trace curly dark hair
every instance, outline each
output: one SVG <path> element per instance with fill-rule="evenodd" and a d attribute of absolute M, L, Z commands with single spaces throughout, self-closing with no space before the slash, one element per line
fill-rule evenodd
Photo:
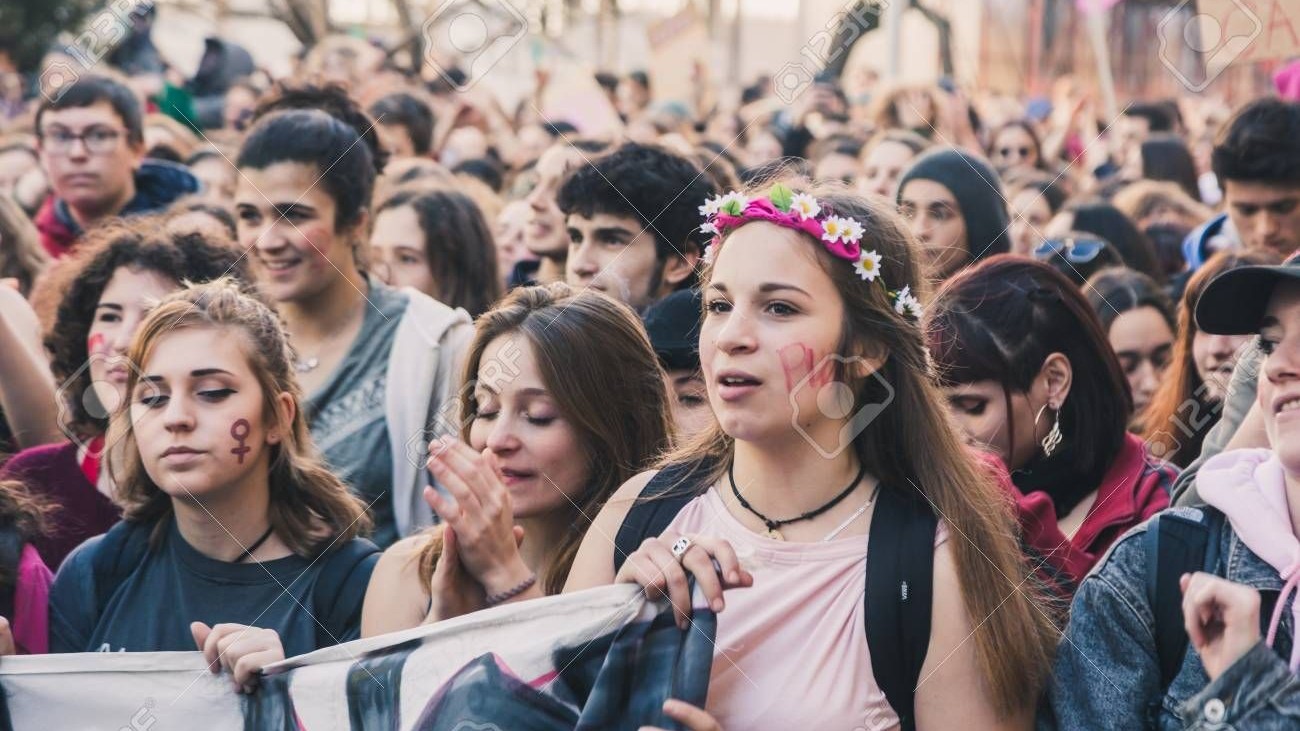
<path fill-rule="evenodd" d="M 207 282 L 227 274 L 251 283 L 246 257 L 228 243 L 196 233 L 168 234 L 158 216 L 113 222 L 94 228 L 86 234 L 76 252 L 66 290 L 58 306 L 55 319 L 43 339 L 50 358 L 51 369 L 62 391 L 71 394 L 87 394 L 86 399 L 94 400 L 89 371 L 85 366 L 88 359 L 87 339 L 99 299 L 116 271 L 123 267 L 158 273 L 177 282 Z M 70 419 L 65 427 L 90 436 L 102 434 L 107 427 L 107 419 L 95 417 L 92 412 L 104 413 L 99 404 L 88 404 L 81 398 L 68 398 L 66 405 Z"/>
<path fill-rule="evenodd" d="M 689 159 L 658 146 L 627 143 L 588 164 L 575 169 L 566 179 L 557 195 L 557 205 L 567 216 L 575 213 L 588 217 L 601 213 L 634 218 L 640 225 L 654 234 L 657 257 L 661 260 L 690 251 L 702 252 L 710 237 L 700 231 L 699 207 L 709 197 L 717 192 L 710 177 L 706 175 Z"/>

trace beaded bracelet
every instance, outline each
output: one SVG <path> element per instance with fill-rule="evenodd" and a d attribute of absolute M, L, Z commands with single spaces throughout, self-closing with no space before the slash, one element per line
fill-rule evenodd
<path fill-rule="evenodd" d="M 537 574 L 531 574 L 528 578 L 514 587 L 498 594 L 490 595 L 486 597 L 486 602 L 489 607 L 497 606 L 523 593 L 533 586 L 537 580 Z"/>

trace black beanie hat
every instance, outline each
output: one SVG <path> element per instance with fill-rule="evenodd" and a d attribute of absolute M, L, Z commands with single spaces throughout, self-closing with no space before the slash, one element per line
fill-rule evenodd
<path fill-rule="evenodd" d="M 896 202 L 901 202 L 902 192 L 909 181 L 915 179 L 931 180 L 947 188 L 956 199 L 966 226 L 968 247 L 973 259 L 978 260 L 1010 251 L 1009 216 L 999 176 L 986 160 L 952 147 L 931 150 L 919 156 L 901 177 L 897 189 Z"/>
<path fill-rule="evenodd" d="M 698 289 L 677 290 L 649 307 L 643 315 L 643 321 L 653 348 L 665 368 L 671 370 L 699 368 L 700 364 L 698 349 L 699 331 L 702 309 L 702 295 Z"/>

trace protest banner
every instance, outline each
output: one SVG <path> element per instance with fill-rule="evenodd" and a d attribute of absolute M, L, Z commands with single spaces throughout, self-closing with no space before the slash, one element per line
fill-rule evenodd
<path fill-rule="evenodd" d="M 647 724 L 674 728 L 660 709 L 669 696 L 703 706 L 713 657 L 715 618 L 707 609 L 697 609 L 689 629 L 678 628 L 666 603 L 647 603 L 639 586 L 618 585 L 498 607 L 431 625 L 343 644 L 282 661 L 266 668 L 259 689 L 251 695 L 236 695 L 229 677 L 210 674 L 199 652 L 93 653 L 5 657 L 0 663 L 0 731 L 38 729 L 132 731 L 179 728 L 258 731 L 473 731 L 635 729 Z"/>

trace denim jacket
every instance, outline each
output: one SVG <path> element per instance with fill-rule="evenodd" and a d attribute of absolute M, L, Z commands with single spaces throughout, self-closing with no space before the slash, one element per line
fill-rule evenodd
<path fill-rule="evenodd" d="M 1153 613 L 1146 596 L 1146 560 L 1144 539 L 1148 521 L 1122 536 L 1082 583 L 1072 605 L 1070 621 L 1059 646 L 1052 679 L 1038 717 L 1038 729 L 1198 729 L 1300 729 L 1300 680 L 1290 673 L 1282 657 L 1288 657 L 1294 634 L 1289 611 L 1284 613 L 1273 650 L 1261 643 L 1210 684 L 1197 652 L 1189 645 L 1179 672 L 1161 698 L 1157 721 L 1152 725 L 1148 712 L 1159 691 L 1160 677 L 1155 647 Z M 1249 550 L 1226 522 L 1220 534 L 1220 559 L 1215 574 L 1275 596 L 1283 584 L 1276 570 Z M 1170 512 L 1195 519 L 1201 516 L 1198 509 L 1176 508 Z M 1265 600 L 1261 620 L 1267 622 L 1270 602 Z"/>

